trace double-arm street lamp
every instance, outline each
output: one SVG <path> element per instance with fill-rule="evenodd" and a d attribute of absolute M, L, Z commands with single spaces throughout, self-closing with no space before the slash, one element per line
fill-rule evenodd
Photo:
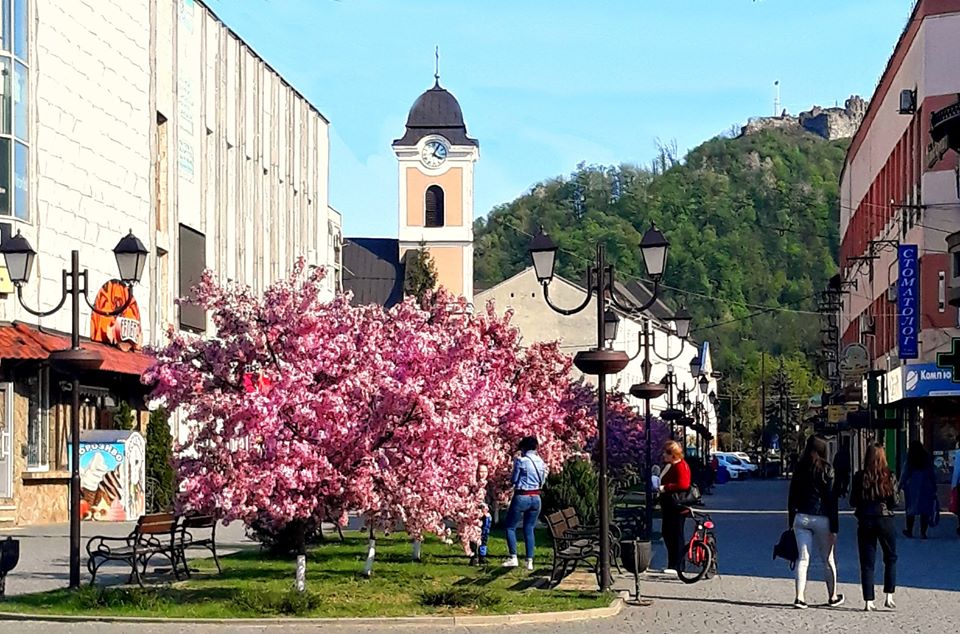
<path fill-rule="evenodd" d="M 643 382 L 630 387 L 630 394 L 644 401 L 645 427 L 645 524 L 648 535 L 652 533 L 653 511 L 652 468 L 652 419 L 650 401 L 663 396 L 668 390 L 663 381 L 651 383 L 651 352 L 659 359 L 669 364 L 679 358 L 683 351 L 684 344 L 689 334 L 691 317 L 685 308 L 681 307 L 673 318 L 674 327 L 671 333 L 681 338 L 680 350 L 673 357 L 660 355 L 656 349 L 656 342 L 651 330 L 649 318 L 643 320 L 643 329 L 639 334 L 639 349 L 629 360 L 637 358 L 642 351 L 645 359 L 641 363 Z"/>
<path fill-rule="evenodd" d="M 103 361 L 97 352 L 80 348 L 80 297 L 84 299 L 92 312 L 109 317 L 120 315 L 133 301 L 133 285 L 140 281 L 147 260 L 148 252 L 142 243 L 131 232 L 120 240 L 114 250 L 121 282 L 128 288 L 127 299 L 123 305 L 112 311 L 101 311 L 91 304 L 88 295 L 88 271 L 80 268 L 78 250 L 71 251 L 71 269 L 62 271 L 62 293 L 58 304 L 50 310 L 39 310 L 28 307 L 23 298 L 23 286 L 29 279 L 36 253 L 19 231 L 16 235 L 0 244 L 0 248 L 12 283 L 16 286 L 18 303 L 29 313 L 38 317 L 46 317 L 54 314 L 63 308 L 68 298 L 71 300 L 72 325 L 71 330 L 71 348 L 51 353 L 50 359 L 72 374 L 71 433 L 70 530 L 70 587 L 75 588 L 80 586 L 80 532 L 79 415 L 79 372 L 97 370 Z"/>
<path fill-rule="evenodd" d="M 529 251 L 537 277 L 542 287 L 544 300 L 551 309 L 563 315 L 573 315 L 586 309 L 596 294 L 597 335 L 596 348 L 576 353 L 574 363 L 581 373 L 598 376 L 598 442 L 600 458 L 599 472 L 599 584 L 601 592 L 609 589 L 611 583 L 610 572 L 609 509 L 606 434 L 606 375 L 619 373 L 630 361 L 625 352 L 611 349 L 612 341 L 616 338 L 617 320 L 615 313 L 607 308 L 606 301 L 619 308 L 624 306 L 616 297 L 614 267 L 606 263 L 604 244 L 597 243 L 595 262 L 587 271 L 586 297 L 578 307 L 567 309 L 557 306 L 550 299 L 549 286 L 553 278 L 558 248 L 542 227 L 529 246 Z M 643 307 L 629 307 L 627 311 L 646 310 L 656 301 L 659 291 L 659 283 L 664 271 L 669 244 L 663 234 L 652 225 L 642 238 L 639 246 L 648 276 L 655 283 L 649 300 Z"/>

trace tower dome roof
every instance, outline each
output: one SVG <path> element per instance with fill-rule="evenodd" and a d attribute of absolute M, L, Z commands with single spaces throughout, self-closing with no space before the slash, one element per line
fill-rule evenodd
<path fill-rule="evenodd" d="M 425 136 L 439 134 L 455 145 L 479 145 L 477 141 L 468 137 L 460 104 L 452 93 L 439 85 L 439 80 L 435 85 L 421 94 L 410 109 L 406 125 L 406 132 L 403 137 L 394 141 L 394 145 L 414 145 Z"/>
<path fill-rule="evenodd" d="M 412 107 L 408 116 L 407 127 L 465 127 L 461 108 L 454 95 L 438 84 L 421 94 Z"/>

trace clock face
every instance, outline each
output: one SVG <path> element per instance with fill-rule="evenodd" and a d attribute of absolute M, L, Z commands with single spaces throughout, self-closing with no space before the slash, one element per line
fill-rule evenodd
<path fill-rule="evenodd" d="M 421 160 L 424 165 L 431 168 L 439 167 L 443 163 L 447 157 L 448 150 L 445 144 L 438 140 L 431 140 L 425 144 L 421 152 Z"/>

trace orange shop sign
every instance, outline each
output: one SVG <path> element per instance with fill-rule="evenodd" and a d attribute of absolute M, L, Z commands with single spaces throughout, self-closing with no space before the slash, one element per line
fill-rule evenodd
<path fill-rule="evenodd" d="M 90 340 L 113 345 L 124 351 L 140 348 L 141 342 L 141 323 L 139 309 L 135 298 L 118 316 L 108 317 L 96 313 L 92 313 L 90 328 Z M 128 299 L 130 291 L 124 284 L 115 279 L 104 284 L 97 294 L 94 306 L 97 310 L 104 312 L 113 312 L 124 306 Z"/>

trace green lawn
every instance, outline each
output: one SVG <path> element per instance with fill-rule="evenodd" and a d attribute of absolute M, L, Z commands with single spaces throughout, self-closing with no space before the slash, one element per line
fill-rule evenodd
<path fill-rule="evenodd" d="M 252 617 L 291 615 L 323 617 L 488 614 L 559 611 L 608 606 L 613 597 L 593 592 L 546 590 L 534 588 L 538 579 L 549 576 L 551 559 L 550 541 L 544 532 L 538 532 L 537 569 L 532 573 L 522 569 L 500 569 L 500 559 L 506 552 L 505 540 L 499 535 L 490 537 L 491 560 L 486 568 L 471 567 L 459 544 L 447 545 L 432 537 L 423 544 L 423 563 L 411 562 L 411 545 L 403 532 L 378 538 L 377 560 L 372 579 L 360 576 L 366 554 L 366 536 L 350 531 L 343 543 L 327 542 L 316 547 L 308 554 L 306 596 L 292 592 L 295 570 L 294 561 L 272 559 L 257 551 L 247 551 L 221 558 L 223 573 L 218 575 L 212 560 L 192 560 L 191 565 L 201 569 L 188 582 L 161 583 L 153 576 L 147 588 L 84 588 L 75 592 L 61 590 L 0 599 L 0 611 L 39 613 L 159 616 L 197 618 Z"/>

